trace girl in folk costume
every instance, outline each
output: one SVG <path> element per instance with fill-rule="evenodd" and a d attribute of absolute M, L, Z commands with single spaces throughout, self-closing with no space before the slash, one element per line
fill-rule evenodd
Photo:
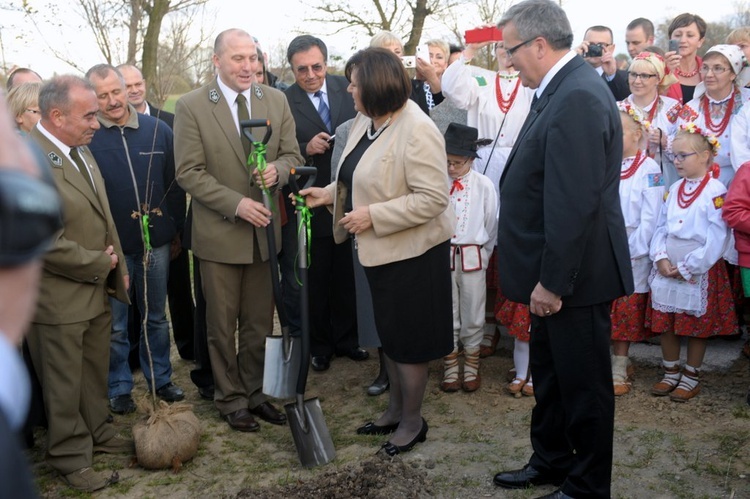
<path fill-rule="evenodd" d="M 750 99 L 750 89 L 743 88 L 750 79 L 750 71 L 741 49 L 735 45 L 715 45 L 705 54 L 700 70 L 703 80 L 696 88 L 694 98 L 683 107 L 677 124 L 693 122 L 699 127 L 716 136 L 722 148 L 715 160 L 721 169 L 719 180 L 727 187 L 734 176 L 735 168 L 739 168 L 739 163 L 733 168 L 731 157 L 731 131 L 733 121 Z"/>
<path fill-rule="evenodd" d="M 672 144 L 673 161 L 683 179 L 670 187 L 651 245 L 650 257 L 655 262 L 650 278 L 652 308 L 647 312 L 647 324 L 655 333 L 662 333 L 661 344 L 665 374 L 662 380 L 652 386 L 651 393 L 657 396 L 669 396 L 673 401 L 685 402 L 700 392 L 699 374 L 709 337 L 737 334 L 737 323 L 730 284 L 722 257 L 732 243 L 730 230 L 722 218 L 722 207 L 727 188 L 717 179 L 718 167 L 712 162 L 720 147 L 717 138 L 692 122 L 682 126 Z M 680 370 L 680 336 L 687 336 L 687 360 L 684 370 Z"/>
<path fill-rule="evenodd" d="M 650 246 L 664 198 L 664 180 L 659 166 L 643 149 L 649 136 L 649 123 L 645 114 L 627 101 L 618 103 L 623 127 L 623 156 L 619 192 L 629 245 L 635 289 L 632 295 L 613 301 L 611 312 L 613 353 L 612 362 L 613 386 L 616 397 L 631 391 L 631 368 L 628 354 L 630 342 L 642 341 L 654 335 L 651 330 L 645 327 L 645 317 L 649 294 L 648 278 L 652 265 L 649 255 Z"/>
<path fill-rule="evenodd" d="M 677 121 L 682 105 L 679 101 L 659 94 L 664 90 L 677 81 L 674 75 L 667 73 L 664 60 L 659 54 L 648 52 L 641 52 L 633 60 L 628 70 L 628 80 L 631 93 L 625 101 L 632 107 L 640 111 L 650 125 L 647 135 L 647 154 L 660 165 L 665 176 L 665 185 L 668 186 L 679 179 L 674 167 L 665 156 L 669 144 L 668 137 L 673 137 L 677 130 Z"/>
<path fill-rule="evenodd" d="M 467 111 L 467 125 L 477 128 L 478 136 L 492 138 L 492 142 L 477 151 L 478 158 L 474 163 L 474 169 L 490 178 L 494 186 L 499 200 L 499 181 L 509 154 L 529 111 L 534 91 L 522 85 L 518 73 L 512 66 L 512 61 L 505 57 L 505 50 L 503 40 L 495 43 L 495 55 L 498 66 L 498 71 L 492 71 L 468 64 L 479 51 L 493 42 L 485 42 L 467 45 L 460 57 L 445 70 L 441 81 L 443 95 L 458 108 Z M 495 268 L 495 255 L 492 256 L 487 274 L 488 303 L 494 304 L 497 285 L 497 276 Z M 494 354 L 500 333 L 494 328 L 482 340 L 482 357 Z"/>
<path fill-rule="evenodd" d="M 444 376 L 440 386 L 443 391 L 453 392 L 461 388 L 468 393 L 479 389 L 481 380 L 479 373 L 479 348 L 482 337 L 485 315 L 486 292 L 485 277 L 488 262 L 496 241 L 498 208 L 493 183 L 485 176 L 472 170 L 472 163 L 477 154 L 477 145 L 486 141 L 478 141 L 476 128 L 450 122 L 445 134 L 446 149 L 448 162 L 448 173 L 451 179 L 450 200 L 456 219 L 455 233 L 451 239 L 451 259 L 453 299 L 453 331 L 454 349 L 444 360 Z M 463 345 L 464 361 L 463 379 L 459 382 L 459 342 Z"/>

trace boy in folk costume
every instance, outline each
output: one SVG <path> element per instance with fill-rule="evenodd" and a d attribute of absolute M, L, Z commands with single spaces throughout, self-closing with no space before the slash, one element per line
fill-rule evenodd
<path fill-rule="evenodd" d="M 692 123 L 681 126 L 672 144 L 672 158 L 678 173 L 683 178 L 670 187 L 651 246 L 650 257 L 655 262 L 650 278 L 652 310 L 647 311 L 647 323 L 654 332 L 662 333 L 661 344 L 665 373 L 663 379 L 652 387 L 651 393 L 656 396 L 669 396 L 674 402 L 685 402 L 700 392 L 699 374 L 709 337 L 736 334 L 738 328 L 731 289 L 723 257 L 732 244 L 730 229 L 721 217 L 726 189 L 718 179 L 719 167 L 712 162 L 720 145 L 716 137 Z M 680 336 L 688 337 L 686 366 L 680 370 Z"/>
<path fill-rule="evenodd" d="M 461 389 L 471 393 L 479 388 L 481 380 L 478 372 L 479 364 L 479 348 L 483 335 L 486 295 L 485 275 L 490 256 L 494 247 L 497 234 L 498 203 L 494 185 L 488 178 L 472 169 L 473 160 L 477 157 L 477 146 L 486 142 L 477 140 L 478 133 L 476 128 L 450 123 L 445 134 L 446 149 L 448 161 L 448 173 L 451 179 L 450 200 L 456 219 L 455 233 L 451 239 L 451 260 L 453 291 L 454 351 L 444 358 L 444 377 L 439 388 L 450 393 Z M 464 361 L 463 379 L 459 379 L 459 341 L 463 345 Z"/>
<path fill-rule="evenodd" d="M 647 339 L 654 335 L 645 325 L 645 317 L 649 295 L 648 279 L 652 264 L 648 254 L 664 199 L 664 179 L 659 166 L 647 153 L 645 148 L 649 135 L 650 123 L 642 110 L 626 100 L 618 103 L 623 129 L 623 157 L 620 180 L 619 193 L 628 239 L 635 289 L 633 294 L 613 301 L 611 312 L 613 353 L 612 362 L 613 386 L 616 397 L 630 392 L 632 368 L 628 356 L 630 343 Z"/>

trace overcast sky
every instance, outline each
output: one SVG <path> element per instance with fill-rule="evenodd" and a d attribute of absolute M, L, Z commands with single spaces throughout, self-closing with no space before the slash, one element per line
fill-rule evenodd
<path fill-rule="evenodd" d="M 351 54 L 351 46 L 366 42 L 366 37 L 357 38 L 352 31 L 332 36 L 333 28 L 306 22 L 304 13 L 309 11 L 300 0 L 276 0 L 262 3 L 263 7 L 258 8 L 260 2 L 232 0 L 209 0 L 208 7 L 211 20 L 204 23 L 212 30 L 211 40 L 219 31 L 232 27 L 243 28 L 258 38 L 267 52 L 273 56 L 275 46 L 285 46 L 297 33 L 306 32 L 320 36 L 328 43 L 331 53 L 346 57 Z M 733 0 L 612 0 L 604 2 L 600 0 L 563 0 L 563 7 L 569 18 L 575 34 L 574 45 L 580 42 L 587 27 L 598 24 L 609 26 L 613 30 L 617 52 L 626 52 L 624 43 L 625 27 L 631 19 L 646 16 L 656 24 L 683 12 L 698 14 L 710 23 L 724 20 L 735 11 Z M 42 37 L 33 25 L 26 21 L 22 16 L 4 13 L 0 22 L 3 50 L 1 63 L 32 67 L 45 78 L 55 73 L 75 72 L 70 66 L 56 59 L 44 43 L 39 41 Z M 80 18 L 69 7 L 61 18 L 58 26 L 40 20 L 40 26 L 48 42 L 64 50 L 85 69 L 102 61 L 91 34 L 82 26 Z M 428 25 L 425 30 L 424 39 L 449 35 L 443 27 Z M 479 21 L 467 13 L 463 29 L 472 29 Z M 45 0 L 31 0 L 32 5 L 43 10 Z M 352 4 L 370 5 L 369 0 L 350 0 Z M 73 4 L 73 0 L 54 2 L 63 6 Z M 19 4 L 21 0 L 12 0 L 11 4 Z M 272 61 L 275 66 L 280 61 Z M 316 0 L 307 0 L 308 4 Z"/>

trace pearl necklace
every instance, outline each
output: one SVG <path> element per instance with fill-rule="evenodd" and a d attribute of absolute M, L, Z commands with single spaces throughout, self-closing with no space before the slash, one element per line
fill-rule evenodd
<path fill-rule="evenodd" d="M 686 192 L 687 179 L 684 178 L 678 189 L 677 198 L 678 206 L 683 209 L 688 208 L 699 196 L 705 188 L 711 177 L 711 173 L 707 173 L 695 190 L 690 193 Z"/>
<path fill-rule="evenodd" d="M 507 114 L 509 110 L 512 106 L 518 92 L 521 81 L 519 77 L 517 80 L 515 86 L 513 90 L 507 99 L 505 99 L 502 90 L 500 83 L 501 76 L 498 72 L 496 79 L 496 99 L 500 110 L 503 114 Z"/>
<path fill-rule="evenodd" d="M 366 133 L 367 131 L 367 136 L 370 141 L 374 141 L 388 126 L 391 122 L 393 114 L 377 129 L 373 132 L 371 132 L 374 123 L 371 119 L 371 124 L 367 128 Z"/>
<path fill-rule="evenodd" d="M 625 170 L 621 172 L 621 180 L 627 179 L 633 176 L 641 165 L 645 160 L 647 156 L 643 152 L 643 151 L 639 149 L 633 160 L 631 165 Z"/>
<path fill-rule="evenodd" d="M 674 69 L 674 73 L 678 76 L 680 76 L 684 78 L 691 78 L 695 76 L 699 73 L 699 69 L 697 65 L 696 68 L 692 71 L 688 72 L 684 72 L 678 67 Z"/>
<path fill-rule="evenodd" d="M 704 121 L 707 129 L 714 133 L 717 137 L 724 133 L 728 125 L 731 118 L 734 106 L 734 92 L 730 96 L 723 118 L 718 123 L 714 123 L 711 117 L 711 111 L 707 94 L 702 95 L 703 103 Z M 723 106 L 724 103 L 720 103 L 719 106 Z"/>

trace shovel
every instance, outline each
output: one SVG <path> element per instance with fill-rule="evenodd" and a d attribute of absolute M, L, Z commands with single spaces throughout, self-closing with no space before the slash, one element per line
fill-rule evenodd
<path fill-rule="evenodd" d="M 275 398 L 291 398 L 295 395 L 296 382 L 299 369 L 300 357 L 297 351 L 300 347 L 299 340 L 290 336 L 288 323 L 284 310 L 279 275 L 278 259 L 276 248 L 273 218 L 266 228 L 274 299 L 281 328 L 282 336 L 275 336 L 271 333 L 266 336 L 265 345 L 265 357 L 262 393 Z M 240 121 L 240 125 L 245 136 L 254 144 L 258 144 L 251 133 L 250 128 L 266 127 L 266 132 L 261 144 L 266 145 L 272 133 L 272 129 L 269 121 L 260 119 Z M 262 189 L 264 206 L 270 211 L 273 209 L 268 189 Z"/>
<path fill-rule="evenodd" d="M 309 222 L 306 218 L 308 213 L 303 199 L 299 197 L 299 188 L 296 175 L 311 175 L 305 187 L 313 184 L 317 170 L 313 167 L 297 167 L 290 171 L 289 184 L 296 199 L 296 204 L 298 235 L 298 261 L 299 279 L 301 284 L 300 307 L 302 340 L 300 368 L 296 386 L 296 401 L 284 406 L 301 464 L 306 468 L 328 463 L 335 458 L 335 449 L 323 415 L 319 400 L 315 398 L 304 401 L 304 396 L 310 360 L 309 300 L 307 282 L 308 263 L 307 259 Z"/>

